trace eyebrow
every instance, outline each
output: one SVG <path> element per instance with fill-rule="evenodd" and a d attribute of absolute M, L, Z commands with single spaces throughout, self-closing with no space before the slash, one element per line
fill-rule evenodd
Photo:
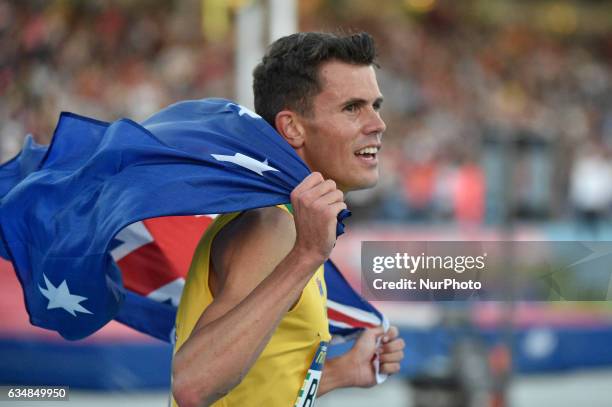
<path fill-rule="evenodd" d="M 351 98 L 341 104 L 342 107 L 345 107 L 354 104 L 360 105 L 364 105 L 368 104 L 368 101 L 364 99 L 360 98 Z M 372 104 L 375 104 L 382 105 L 384 98 L 381 96 L 376 98 Z"/>

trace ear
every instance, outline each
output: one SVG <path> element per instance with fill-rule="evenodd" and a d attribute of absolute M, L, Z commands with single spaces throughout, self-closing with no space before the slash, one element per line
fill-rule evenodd
<path fill-rule="evenodd" d="M 275 121 L 275 126 L 277 130 L 294 149 L 300 148 L 304 142 L 304 135 L 305 131 L 299 120 L 298 116 L 295 112 L 288 110 L 284 110 L 276 114 Z"/>

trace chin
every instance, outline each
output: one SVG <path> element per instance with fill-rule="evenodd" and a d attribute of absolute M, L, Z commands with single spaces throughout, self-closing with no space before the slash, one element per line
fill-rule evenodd
<path fill-rule="evenodd" d="M 344 185 L 348 185 L 341 189 L 346 192 L 350 191 L 354 191 L 372 188 L 378 183 L 378 174 L 374 177 L 362 178 L 358 180 L 351 180 L 354 182 L 349 182 Z"/>

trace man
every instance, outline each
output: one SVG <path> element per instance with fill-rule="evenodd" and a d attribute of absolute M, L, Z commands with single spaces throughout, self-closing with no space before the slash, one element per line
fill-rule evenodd
<path fill-rule="evenodd" d="M 295 150 L 313 172 L 291 194 L 292 207 L 270 207 L 219 216 L 202 239 L 194 257 L 177 316 L 177 340 L 173 365 L 173 395 L 176 405 L 183 407 L 210 405 L 221 406 L 293 406 L 301 394 L 305 405 L 312 405 L 317 392 L 321 395 L 336 388 L 352 386 L 368 387 L 376 383 L 372 361 L 378 353 L 381 373 L 391 374 L 398 371 L 404 345 L 393 326 L 386 334 L 381 328 L 366 330 L 346 355 L 326 361 L 320 385 L 302 385 L 313 361 L 322 361 L 318 354 L 330 338 L 325 306 L 326 296 L 322 266 L 335 245 L 337 214 L 345 208 L 344 193 L 373 186 L 378 180 L 377 156 L 385 126 L 379 114 L 382 101 L 374 70 L 375 49 L 372 38 L 365 33 L 343 37 L 320 33 L 300 33 L 276 40 L 254 72 L 255 109 Z"/>

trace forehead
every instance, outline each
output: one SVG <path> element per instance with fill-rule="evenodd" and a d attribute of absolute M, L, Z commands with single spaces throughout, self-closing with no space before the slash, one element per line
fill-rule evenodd
<path fill-rule="evenodd" d="M 319 101 L 323 99 L 339 100 L 340 103 L 351 98 L 369 100 L 374 100 L 381 97 L 376 78 L 374 67 L 370 65 L 357 65 L 336 61 L 323 63 L 319 69 L 319 79 L 321 86 L 321 91 L 318 96 Z"/>

